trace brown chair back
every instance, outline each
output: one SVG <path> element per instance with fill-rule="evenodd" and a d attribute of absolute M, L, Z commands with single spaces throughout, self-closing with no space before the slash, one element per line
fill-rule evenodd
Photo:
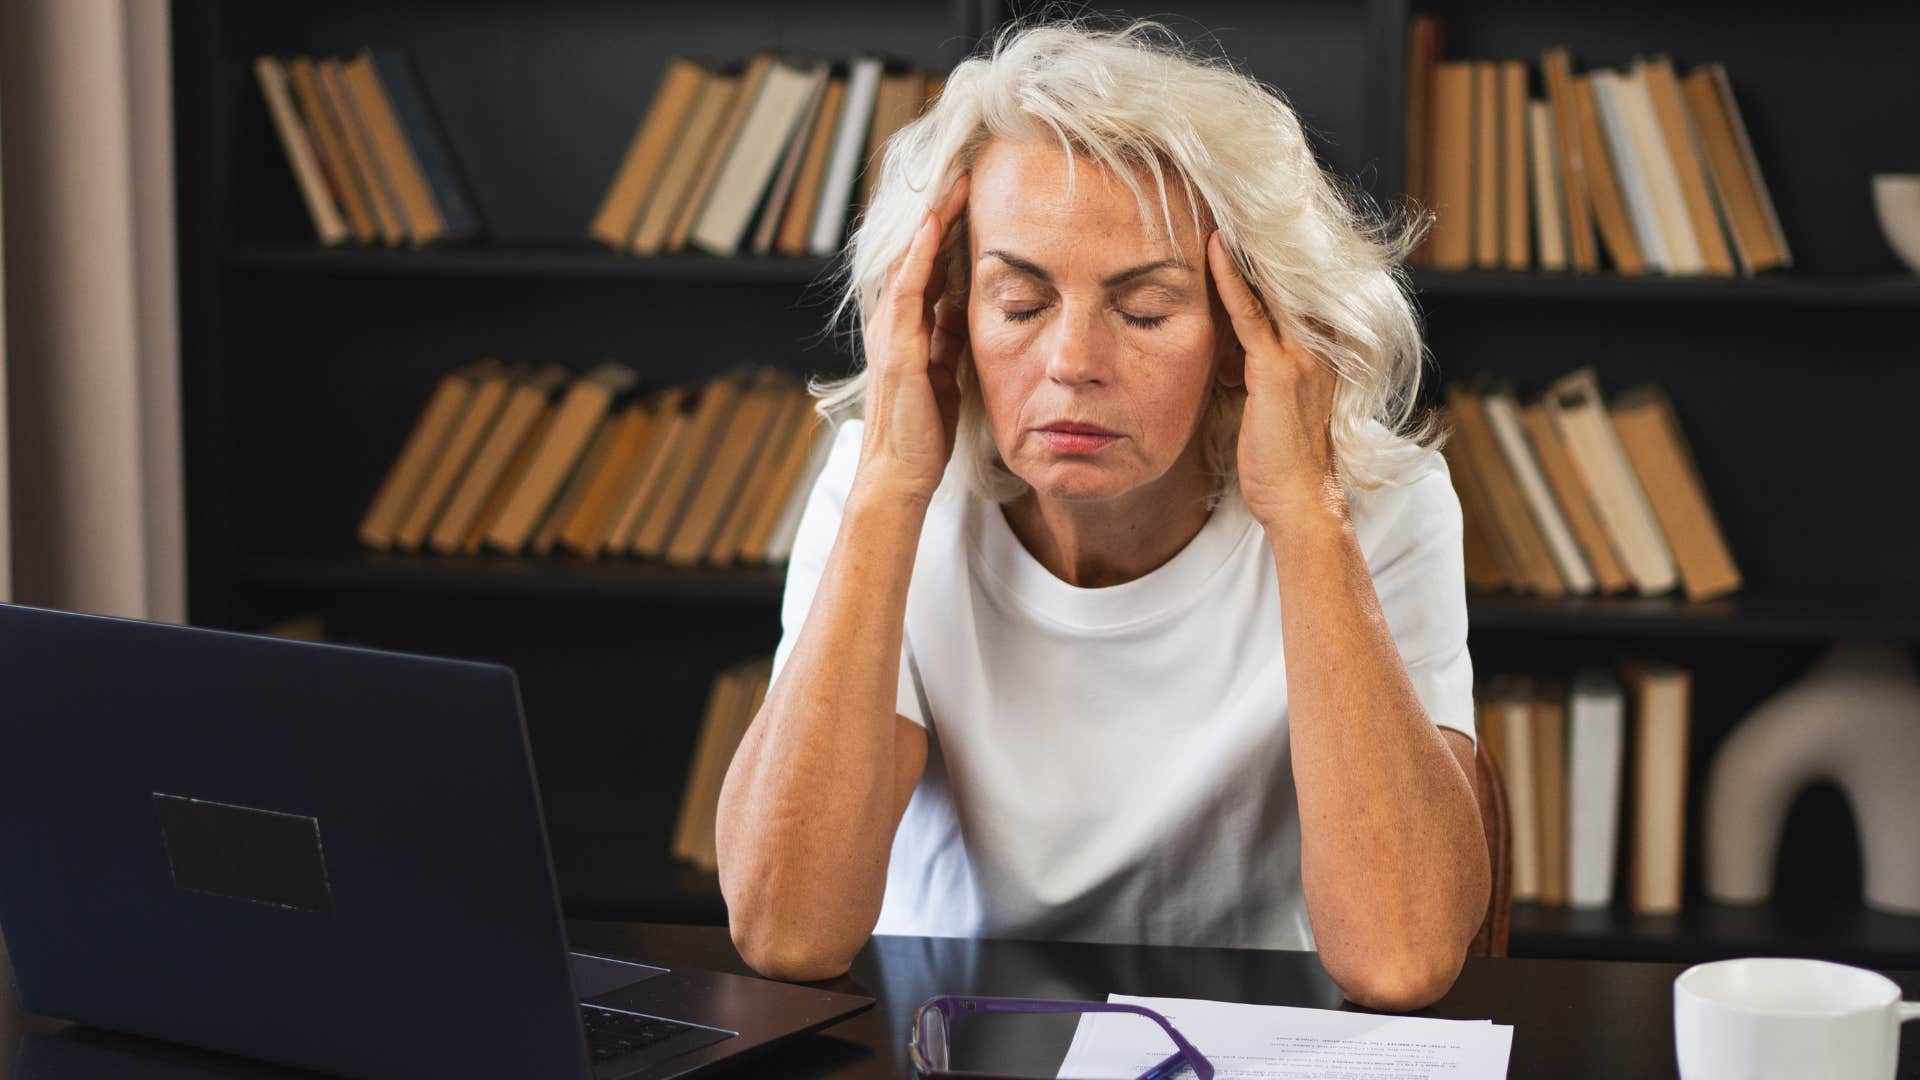
<path fill-rule="evenodd" d="M 1491 874 L 1491 893 L 1485 919 L 1467 951 L 1469 957 L 1501 957 L 1507 955 L 1512 903 L 1510 840 L 1507 808 L 1498 765 L 1481 739 L 1476 748 L 1474 785 L 1489 855 Z"/>

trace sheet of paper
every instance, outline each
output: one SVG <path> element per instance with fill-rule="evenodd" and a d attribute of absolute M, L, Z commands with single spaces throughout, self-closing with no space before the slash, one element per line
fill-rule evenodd
<path fill-rule="evenodd" d="M 1512 1035 L 1511 1025 L 1174 998 L 1138 997 L 1114 994 L 1108 1000 L 1142 1005 L 1163 1015 L 1214 1065 L 1219 1080 L 1494 1080 L 1507 1077 Z M 1083 1080 L 1132 1080 L 1172 1052 L 1173 1047 L 1158 1026 L 1129 1014 L 1089 1014 L 1080 1021 L 1058 1075 Z"/>

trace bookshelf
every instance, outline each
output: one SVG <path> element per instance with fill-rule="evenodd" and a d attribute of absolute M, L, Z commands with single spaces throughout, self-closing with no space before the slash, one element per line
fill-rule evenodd
<path fill-rule="evenodd" d="M 1024 3 L 852 0 L 799 6 L 740 0 L 668 10 L 599 0 L 248 4 L 233 0 L 181 0 L 173 14 L 191 619 L 248 630 L 287 615 L 318 611 L 337 640 L 511 663 L 520 675 L 564 900 L 580 916 L 721 921 L 714 881 L 665 857 L 684 774 L 712 674 L 777 642 L 780 568 L 678 569 L 638 561 L 388 556 L 355 548 L 352 528 L 439 373 L 483 355 L 561 362 L 578 371 L 615 358 L 657 383 L 689 381 L 746 358 L 801 372 L 842 372 L 848 360 L 822 332 L 828 260 L 612 255 L 587 240 L 586 228 L 669 55 L 738 59 L 766 45 L 834 58 L 874 49 L 941 71 Z M 1920 91 L 1905 45 L 1920 32 L 1920 11 L 1881 7 L 1806 29 L 1784 0 L 1747 5 L 1731 30 L 1724 4 L 1633 0 L 1599 9 L 1558 1 L 1314 0 L 1284 7 L 1223 0 L 1181 4 L 1167 22 L 1188 37 L 1203 29 L 1301 110 L 1324 162 L 1385 202 L 1401 188 L 1407 18 L 1419 12 L 1443 17 L 1448 58 L 1527 58 L 1564 43 L 1580 69 L 1623 64 L 1638 52 L 1726 63 L 1795 254 L 1795 269 L 1752 280 L 1715 281 L 1495 271 L 1413 274 L 1440 380 L 1494 371 L 1530 390 L 1590 362 L 1610 392 L 1655 379 L 1671 394 L 1747 585 L 1740 595 L 1698 606 L 1667 598 L 1548 601 L 1516 596 L 1471 597 L 1476 670 L 1548 673 L 1638 649 L 1693 667 L 1697 690 L 1689 821 L 1713 746 L 1745 712 L 1840 636 L 1920 641 L 1920 504 L 1900 494 L 1920 373 L 1910 362 L 1920 280 L 1901 269 L 1873 223 L 1867 175 L 1920 169 L 1920 144 L 1845 118 Z M 248 65 L 256 54 L 348 54 L 369 43 L 399 46 L 412 56 L 491 231 L 480 245 L 423 250 L 325 250 L 316 244 Z M 1920 965 L 1920 924 L 1861 908 L 1844 804 L 1816 799 L 1794 815 L 1783 875 L 1830 885 L 1750 910 L 1700 901 L 1697 832 L 1689 839 L 1688 913 L 1668 921 L 1523 906 L 1514 919 L 1516 954 L 1682 959 L 1781 950 L 1902 966 Z"/>

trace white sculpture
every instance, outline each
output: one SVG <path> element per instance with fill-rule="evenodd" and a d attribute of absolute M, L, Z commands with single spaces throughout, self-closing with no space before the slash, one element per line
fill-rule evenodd
<path fill-rule="evenodd" d="M 1781 831 L 1791 802 L 1810 782 L 1833 781 L 1846 795 L 1860 833 L 1865 901 L 1870 907 L 1897 914 L 1920 915 L 1920 678 L 1905 647 L 1881 642 L 1837 642 L 1804 677 L 1766 700 L 1725 739 L 1710 770 L 1705 809 L 1706 891 L 1713 900 L 1739 904 L 1760 902 L 1770 892 Z"/>

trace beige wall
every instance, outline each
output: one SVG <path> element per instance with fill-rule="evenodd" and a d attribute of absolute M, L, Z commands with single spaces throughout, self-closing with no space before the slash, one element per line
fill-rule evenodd
<path fill-rule="evenodd" d="M 167 4 L 162 0 L 8 0 L 0 3 L 0 167 L 4 242 L 13 588 L 19 601 L 71 609 L 179 620 L 185 613 Z"/>

